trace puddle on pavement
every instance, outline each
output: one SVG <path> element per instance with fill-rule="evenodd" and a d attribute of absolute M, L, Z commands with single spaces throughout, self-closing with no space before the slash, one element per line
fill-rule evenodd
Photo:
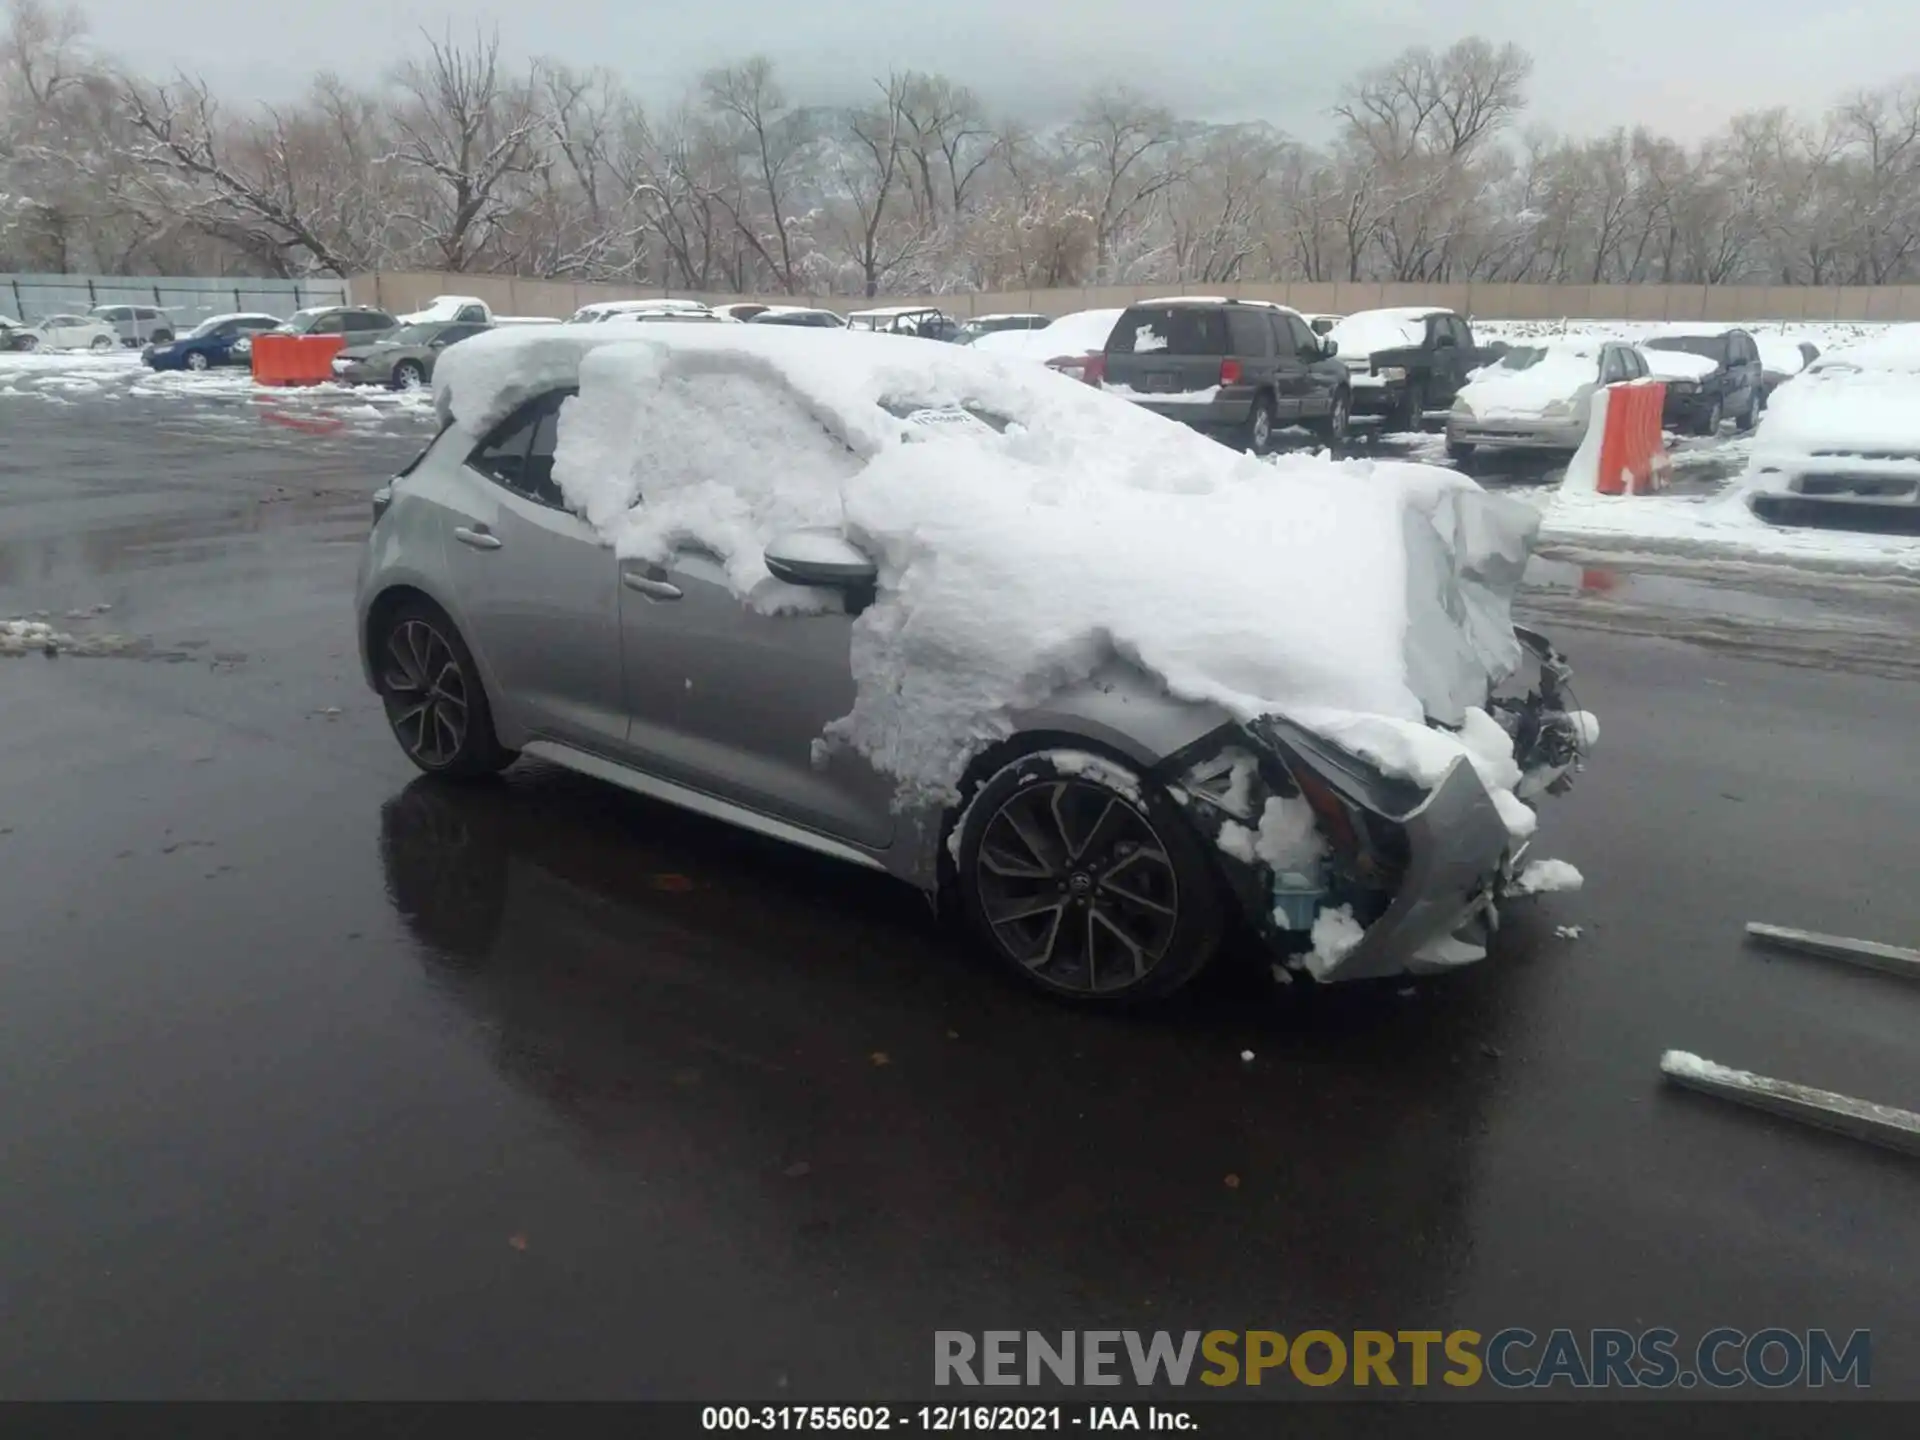
<path fill-rule="evenodd" d="M 1522 599 L 1587 602 L 1683 615 L 1704 615 L 1722 619 L 1788 625 L 1830 627 L 1848 614 L 1857 616 L 1877 608 L 1850 593 L 1842 606 L 1836 593 L 1792 594 L 1785 587 L 1737 583 L 1729 578 L 1700 578 L 1669 573 L 1580 564 L 1537 556 L 1529 560 L 1522 582 Z M 1902 597 L 1888 596 L 1888 608 L 1898 607 Z"/>

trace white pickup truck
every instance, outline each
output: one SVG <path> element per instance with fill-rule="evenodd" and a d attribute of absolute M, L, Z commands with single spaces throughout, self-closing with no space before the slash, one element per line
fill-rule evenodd
<path fill-rule="evenodd" d="M 557 323 L 554 317 L 534 316 L 509 316 L 495 314 L 486 301 L 474 296 L 442 295 L 435 297 L 425 309 L 397 317 L 402 324 L 449 322 L 500 325 Z"/>

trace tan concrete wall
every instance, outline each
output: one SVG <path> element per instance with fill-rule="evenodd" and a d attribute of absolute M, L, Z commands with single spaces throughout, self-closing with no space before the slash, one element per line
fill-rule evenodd
<path fill-rule="evenodd" d="M 745 299 L 846 310 L 923 302 L 960 317 L 1007 311 L 1061 314 L 1084 309 L 1117 307 L 1168 294 L 1218 294 L 1276 301 L 1309 313 L 1350 313 L 1363 309 L 1412 304 L 1445 305 L 1480 319 L 1540 319 L 1920 321 L 1920 285 L 1869 287 L 1653 285 L 1408 284 L 1371 282 L 1254 282 L 1223 284 L 1156 284 L 924 296 L 888 296 L 869 301 L 853 297 L 712 294 L 692 296 L 716 303 Z M 483 298 L 500 314 L 566 317 L 583 304 L 608 300 L 687 296 L 690 292 L 502 276 L 416 272 L 359 275 L 348 281 L 351 299 L 401 313 L 424 307 L 437 294 L 470 294 Z"/>

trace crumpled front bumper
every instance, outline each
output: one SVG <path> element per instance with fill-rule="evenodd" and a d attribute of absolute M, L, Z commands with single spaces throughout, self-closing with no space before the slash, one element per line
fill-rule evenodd
<path fill-rule="evenodd" d="M 1368 761 L 1280 717 L 1268 716 L 1214 736 L 1185 756 L 1170 779 L 1175 796 L 1223 852 L 1222 871 L 1249 927 L 1269 944 L 1283 968 L 1323 983 L 1437 973 L 1484 958 L 1501 902 L 1528 845 L 1515 842 L 1498 805 L 1468 759 L 1460 758 L 1431 789 L 1384 773 Z M 1365 930 L 1357 944 L 1332 957 L 1315 949 L 1307 916 L 1287 913 L 1269 867 L 1220 839 L 1227 823 L 1256 828 L 1267 799 L 1303 800 L 1310 792 L 1325 836 L 1330 804 L 1345 812 L 1332 823 L 1347 839 L 1329 844 L 1316 916 L 1346 906 Z M 1494 701 L 1492 711 L 1514 737 L 1523 799 L 1564 792 L 1584 758 L 1586 736 L 1561 694 L 1571 670 L 1543 636 L 1515 627 L 1523 645 L 1541 662 L 1541 685 L 1522 700 Z M 1205 776 L 1221 774 L 1223 762 L 1252 784 L 1209 789 Z"/>

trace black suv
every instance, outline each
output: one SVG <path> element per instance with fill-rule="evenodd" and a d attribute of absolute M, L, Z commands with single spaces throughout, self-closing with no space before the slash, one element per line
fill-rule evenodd
<path fill-rule="evenodd" d="M 1662 423 L 1670 430 L 1710 436 L 1717 432 L 1723 418 L 1733 418 L 1741 431 L 1754 428 L 1765 400 L 1764 371 L 1757 346 L 1750 333 L 1738 328 L 1702 329 L 1659 335 L 1641 343 L 1645 352 L 1682 352 L 1715 362 L 1713 369 L 1697 376 L 1667 376 Z M 1657 353 L 1650 357 L 1650 368 L 1660 377 L 1661 367 Z"/>
<path fill-rule="evenodd" d="M 1266 302 L 1223 299 L 1170 299 L 1142 302 L 1129 307 L 1116 323 L 1105 346 L 1102 386 L 1154 412 L 1263 455 L 1270 449 L 1277 429 L 1302 424 L 1334 444 L 1345 439 L 1350 408 L 1347 369 L 1333 359 L 1333 343 L 1315 335 L 1304 318 L 1292 309 Z"/>

